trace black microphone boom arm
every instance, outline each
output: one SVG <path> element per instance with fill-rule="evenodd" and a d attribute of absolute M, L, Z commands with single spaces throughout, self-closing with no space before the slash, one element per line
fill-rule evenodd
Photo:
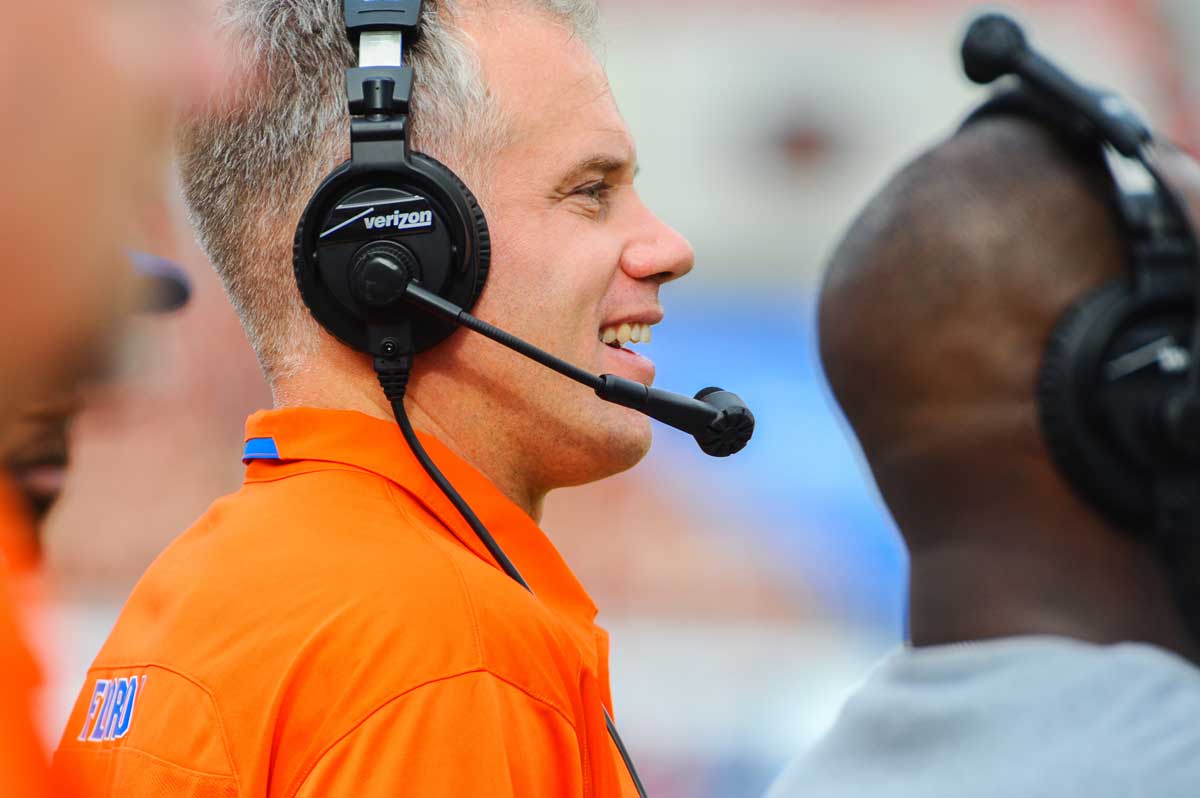
<path fill-rule="evenodd" d="M 612 374 L 597 376 L 473 316 L 465 310 L 420 286 L 416 281 L 408 281 L 404 299 L 438 316 L 482 335 L 564 376 L 590 388 L 603 400 L 627 407 L 694 436 L 706 454 L 723 457 L 739 452 L 749 441 L 754 431 L 754 418 L 747 406 L 733 393 L 709 387 L 693 398 L 655 388 Z"/>

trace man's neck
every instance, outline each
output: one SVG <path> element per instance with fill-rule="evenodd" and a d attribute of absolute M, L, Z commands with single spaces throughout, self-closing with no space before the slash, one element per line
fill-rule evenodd
<path fill-rule="evenodd" d="M 1011 529 L 1006 536 L 989 537 L 981 530 L 962 529 L 958 538 L 947 534 L 939 543 L 914 546 L 911 556 L 910 622 L 913 645 L 924 646 L 1012 636 L 1057 635 L 1102 644 L 1130 641 L 1151 643 L 1200 663 L 1200 651 L 1187 632 L 1170 595 L 1162 566 L 1148 549 L 1112 534 L 1112 540 L 1074 554 L 1037 541 L 1050 541 L 1062 531 L 1048 531 L 1043 536 L 1030 529 Z"/>
<path fill-rule="evenodd" d="M 1101 644 L 1129 641 L 1152 643 L 1200 663 L 1200 652 L 1172 595 L 1170 575 L 1161 554 L 1134 535 L 1115 529 L 1073 494 L 1030 431 L 1027 412 L 1001 412 L 993 424 L 960 425 L 956 432 L 927 436 L 918 424 L 907 438 L 873 452 L 872 470 L 910 550 L 910 628 L 913 645 L 922 646 L 1013 636 L 1058 635 Z M 934 427 L 942 430 L 949 421 L 942 419 Z"/>
<path fill-rule="evenodd" d="M 428 411 L 419 396 L 410 396 L 404 404 L 414 428 L 433 436 L 461 458 L 471 464 L 488 478 L 499 490 L 536 522 L 540 522 L 547 492 L 535 490 L 525 481 L 518 478 L 521 471 L 506 454 L 516 445 L 507 441 L 494 439 L 468 442 L 462 435 L 457 435 L 445 424 L 439 422 L 436 413 Z"/>
<path fill-rule="evenodd" d="M 446 423 L 447 408 L 439 413 L 429 407 L 432 403 L 423 401 L 419 390 L 410 389 L 405 406 L 414 429 L 432 436 L 487 477 L 499 490 L 533 519 L 540 522 L 546 494 L 519 477 L 522 472 L 513 453 L 517 451 L 512 442 L 494 439 L 489 433 L 469 437 L 455 431 L 465 426 Z M 367 362 L 363 358 L 346 369 L 330 366 L 317 370 L 304 370 L 271 382 L 274 407 L 317 407 L 356 411 L 395 423 L 395 417 Z"/>

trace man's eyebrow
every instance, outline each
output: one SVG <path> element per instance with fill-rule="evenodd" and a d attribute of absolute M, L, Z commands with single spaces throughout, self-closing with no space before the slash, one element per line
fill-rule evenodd
<path fill-rule="evenodd" d="M 630 159 L 623 157 L 606 154 L 599 154 L 587 157 L 581 160 L 568 169 L 563 178 L 563 182 L 568 182 L 585 174 L 596 172 L 606 175 L 610 173 L 627 169 L 630 165 Z M 635 165 L 633 172 L 635 177 L 640 173 L 641 169 L 640 165 Z"/>

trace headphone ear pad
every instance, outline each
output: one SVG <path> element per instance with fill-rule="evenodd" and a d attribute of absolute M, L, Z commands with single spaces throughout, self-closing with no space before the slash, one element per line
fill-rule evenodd
<path fill-rule="evenodd" d="M 474 281 L 471 291 L 471 298 L 465 309 L 470 311 L 478 300 L 483 290 L 490 270 L 491 252 L 490 232 L 485 215 L 478 200 L 464 182 L 449 168 L 434 158 L 423 153 L 411 152 L 410 160 L 426 168 L 422 171 L 440 177 L 444 183 L 444 190 L 455 193 L 462 197 L 469 212 L 468 224 L 474 227 L 476 245 Z"/>
<path fill-rule="evenodd" d="M 1132 525 L 1149 510 L 1143 476 L 1127 464 L 1103 430 L 1103 410 L 1096 396 L 1100 388 L 1097 373 L 1087 373 L 1088 363 L 1097 364 L 1115 333 L 1110 320 L 1120 317 L 1133 300 L 1127 282 L 1118 280 L 1103 285 L 1079 299 L 1061 315 L 1049 337 L 1037 378 L 1036 393 L 1042 435 L 1053 459 L 1072 487 L 1104 515 L 1126 525 Z"/>

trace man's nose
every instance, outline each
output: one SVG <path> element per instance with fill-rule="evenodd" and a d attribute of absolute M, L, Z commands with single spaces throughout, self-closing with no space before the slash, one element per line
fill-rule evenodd
<path fill-rule="evenodd" d="M 685 237 L 646 208 L 641 205 L 637 233 L 622 255 L 622 269 L 631 277 L 638 280 L 652 280 L 660 284 L 672 281 L 685 275 L 693 269 L 695 258 L 694 249 Z"/>

